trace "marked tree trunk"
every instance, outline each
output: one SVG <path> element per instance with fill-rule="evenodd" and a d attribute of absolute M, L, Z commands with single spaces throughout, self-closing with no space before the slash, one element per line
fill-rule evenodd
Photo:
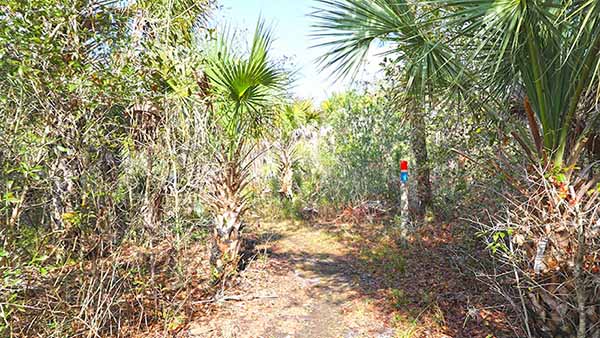
<path fill-rule="evenodd" d="M 426 121 L 422 112 L 414 112 L 410 118 L 411 128 L 411 132 L 410 139 L 412 151 L 415 158 L 417 191 L 417 197 L 418 201 L 416 211 L 416 215 L 420 220 L 424 217 L 426 209 L 431 208 L 432 204 L 432 191 L 430 177 L 430 172 L 427 148 L 426 140 L 427 136 L 426 127 Z"/>

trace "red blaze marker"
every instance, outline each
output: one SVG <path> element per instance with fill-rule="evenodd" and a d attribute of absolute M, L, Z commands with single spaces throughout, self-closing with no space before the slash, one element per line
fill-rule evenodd
<path fill-rule="evenodd" d="M 402 160 L 400 164 L 400 167 L 401 171 L 405 171 L 408 172 L 408 161 Z"/>

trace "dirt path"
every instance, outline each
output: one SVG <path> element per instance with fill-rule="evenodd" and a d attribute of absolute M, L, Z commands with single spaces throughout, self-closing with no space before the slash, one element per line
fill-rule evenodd
<path fill-rule="evenodd" d="M 239 284 L 224 295 L 225 300 L 216 304 L 208 315 L 191 323 L 183 337 L 240 337 L 323 338 L 334 337 L 465 338 L 515 337 L 511 322 L 489 288 L 458 267 L 465 264 L 449 253 L 468 242 L 468 235 L 448 224 L 425 225 L 407 244 L 398 243 L 397 228 L 391 220 L 386 222 L 343 224 L 306 224 L 298 222 L 267 223 L 251 231 L 256 235 L 249 241 L 254 249 L 253 259 L 241 273 Z"/>
<path fill-rule="evenodd" d="M 346 247 L 332 235 L 320 229 L 285 222 L 276 224 L 265 224 L 257 244 L 258 255 L 242 275 L 243 281 L 240 289 L 235 292 L 243 301 L 226 301 L 219 305 L 210 322 L 199 322 L 192 325 L 189 331 L 191 337 L 313 337 L 317 338 L 336 337 L 394 337 L 394 331 L 384 321 L 384 315 L 377 310 L 368 295 L 378 293 L 376 285 L 369 285 L 370 276 L 363 274 L 355 267 Z"/>

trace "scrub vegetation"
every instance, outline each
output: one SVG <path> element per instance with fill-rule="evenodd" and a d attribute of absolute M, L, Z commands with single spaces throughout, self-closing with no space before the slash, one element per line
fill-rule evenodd
<path fill-rule="evenodd" d="M 354 78 L 374 48 L 382 50 L 381 79 L 341 88 L 321 103 L 293 96 L 296 71 L 287 59 L 275 58 L 273 42 L 281 34 L 261 18 L 250 33 L 212 20 L 221 5 L 215 0 L 4 0 L 0 8 L 0 337 L 555 337 L 600 338 L 600 1 L 516 0 L 444 0 L 420 1 L 376 0 L 312 0 L 313 47 L 322 56 L 315 62 L 334 79 Z M 409 181 L 401 183 L 399 162 L 409 161 Z"/>

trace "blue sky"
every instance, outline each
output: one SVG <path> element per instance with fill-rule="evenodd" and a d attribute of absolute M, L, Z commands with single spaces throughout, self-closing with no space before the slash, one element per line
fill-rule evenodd
<path fill-rule="evenodd" d="M 318 102 L 324 100 L 330 93 L 343 91 L 351 85 L 349 80 L 334 82 L 327 72 L 320 71 L 315 60 L 324 50 L 308 48 L 315 43 L 310 37 L 312 19 L 308 15 L 314 11 L 313 6 L 317 3 L 313 0 L 222 0 L 218 2 L 223 8 L 216 13 L 217 22 L 226 23 L 235 28 L 247 30 L 247 38 L 249 39 L 259 17 L 262 16 L 273 29 L 275 40 L 273 47 L 275 58 L 289 57 L 298 73 L 293 93 L 298 97 L 312 99 Z M 379 59 L 373 51 L 368 63 L 357 79 L 372 79 L 377 74 Z"/>

